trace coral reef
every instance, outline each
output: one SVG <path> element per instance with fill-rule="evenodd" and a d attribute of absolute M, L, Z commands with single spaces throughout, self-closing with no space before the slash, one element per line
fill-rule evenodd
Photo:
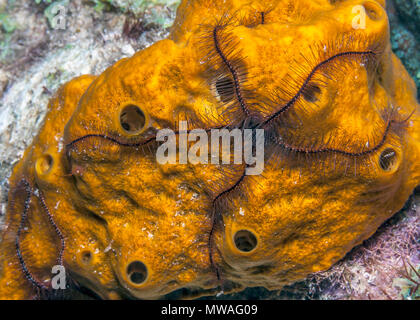
<path fill-rule="evenodd" d="M 403 17 L 405 22 L 407 26 L 412 32 L 418 36 L 420 35 L 420 2 L 417 0 L 394 0 L 398 13 Z"/>
<path fill-rule="evenodd" d="M 414 80 L 418 89 L 420 86 L 420 46 L 419 37 L 420 23 L 418 13 L 420 9 L 420 2 L 415 0 L 413 1 L 397 1 L 388 1 L 387 4 L 391 29 L 391 41 L 393 52 L 401 59 L 407 70 Z M 418 99 L 419 97 L 420 91 L 418 91 Z"/>
<path fill-rule="evenodd" d="M 303 278 L 309 273 L 327 269 L 353 247 L 371 235 L 380 224 L 401 208 L 419 181 L 419 112 L 414 85 L 399 61 L 390 51 L 387 18 L 381 2 L 364 2 L 368 12 L 368 28 L 355 31 L 352 26 L 352 9 L 358 1 L 316 4 L 299 0 L 286 6 L 275 1 L 258 1 L 244 6 L 241 1 L 232 1 L 230 9 L 215 2 L 211 11 L 198 1 L 186 1 L 181 4 L 170 38 L 159 42 L 127 59 L 121 60 L 98 77 L 85 76 L 74 79 L 62 87 L 51 101 L 43 129 L 13 171 L 6 228 L 2 244 L 1 281 L 12 285 L 2 286 L 1 295 L 8 298 L 31 298 L 39 291 L 50 294 L 51 265 L 63 264 L 76 284 L 89 289 L 104 298 L 132 297 L 153 298 L 171 293 L 171 297 L 213 294 L 220 289 L 236 291 L 248 286 L 278 288 Z M 172 126 L 180 119 L 189 119 L 191 128 L 246 128 L 257 124 L 266 131 L 267 161 L 263 177 L 245 176 L 243 166 L 177 165 L 159 165 L 154 158 L 156 130 Z M 205 16 L 209 22 L 206 27 L 200 23 Z"/>

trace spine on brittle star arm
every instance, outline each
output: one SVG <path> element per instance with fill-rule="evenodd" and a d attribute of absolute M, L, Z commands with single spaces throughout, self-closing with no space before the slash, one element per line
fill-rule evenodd
<path fill-rule="evenodd" d="M 16 251 L 19 262 L 24 275 L 28 281 L 30 281 L 33 286 L 41 290 L 49 290 L 46 286 L 35 278 L 35 277 L 30 271 L 27 266 L 23 257 L 21 249 L 20 240 L 21 234 L 27 219 L 30 203 L 32 195 L 32 191 L 30 186 L 28 182 L 23 178 L 18 185 L 22 185 L 26 193 L 26 197 L 24 203 L 23 212 L 22 212 L 20 224 L 18 228 L 15 240 Z"/>
<path fill-rule="evenodd" d="M 66 145 L 67 155 L 68 157 L 69 153 L 74 146 L 88 139 L 94 138 L 98 138 L 106 140 L 123 147 L 134 147 L 134 148 L 143 146 L 155 140 L 156 138 L 157 137 L 153 136 L 145 140 L 140 142 L 130 143 L 120 141 L 117 139 L 108 135 L 100 134 L 87 134 L 74 140 L 67 144 Z"/>
<path fill-rule="evenodd" d="M 156 135 L 154 135 L 142 141 L 138 142 L 124 142 L 117 139 L 111 136 L 104 134 L 88 134 L 81 137 L 75 139 L 66 145 L 65 147 L 67 151 L 66 154 L 68 155 L 72 148 L 78 144 L 86 140 L 94 138 L 98 138 L 103 139 L 123 147 L 130 147 L 135 148 L 144 146 L 156 140 Z M 219 129 L 223 127 L 224 126 L 216 126 L 218 127 L 213 127 L 205 129 L 207 133 L 213 129 Z M 176 135 L 180 133 L 179 131 L 174 131 L 175 136 Z M 187 133 L 189 132 L 188 130 Z"/>
<path fill-rule="evenodd" d="M 338 53 L 322 61 L 315 66 L 307 76 L 299 89 L 294 96 L 276 111 L 259 124 L 257 127 L 262 127 L 270 123 L 278 118 L 282 114 L 290 109 L 303 94 L 308 87 L 310 83 L 310 81 L 314 78 L 315 74 L 330 63 L 336 60 L 341 58 L 352 57 L 362 57 L 371 56 L 373 57 L 377 54 L 371 50 L 365 51 L 350 51 Z"/>
<path fill-rule="evenodd" d="M 237 100 L 243 112 L 248 116 L 250 115 L 249 109 L 243 97 L 240 83 L 239 74 L 236 68 L 229 60 L 222 50 L 221 45 L 219 39 L 219 32 L 223 31 L 223 26 L 222 28 L 217 26 L 213 28 L 213 40 L 215 49 L 225 66 L 228 70 L 232 77 L 233 82 L 234 86 L 234 93 Z"/>
<path fill-rule="evenodd" d="M 211 218 L 211 227 L 208 239 L 209 256 L 209 260 L 210 264 L 214 269 L 218 280 L 220 280 L 220 273 L 218 268 L 214 261 L 213 256 L 213 249 L 214 233 L 217 225 L 223 218 L 219 211 L 220 209 L 218 203 L 222 198 L 230 193 L 236 189 L 237 189 L 244 179 L 246 175 L 245 169 L 241 176 L 232 186 L 218 194 L 212 201 Z"/>
<path fill-rule="evenodd" d="M 213 254 L 213 244 L 214 234 L 218 218 L 217 217 L 217 213 L 214 207 L 213 206 L 211 221 L 212 225 L 209 233 L 208 242 L 209 258 L 209 262 L 211 266 L 215 271 L 217 279 L 218 280 L 220 280 L 220 273 L 218 268 L 214 261 Z"/>
<path fill-rule="evenodd" d="M 64 236 L 59 228 L 55 222 L 47 205 L 46 204 L 44 196 L 41 190 L 39 190 L 39 198 L 42 208 L 43 206 L 44 211 L 47 215 L 48 219 L 50 223 L 53 227 L 56 233 L 60 239 L 61 245 L 61 246 L 57 260 L 57 263 L 62 266 L 63 264 L 63 258 L 65 247 L 65 240 Z"/>
<path fill-rule="evenodd" d="M 214 198 L 213 202 L 213 206 L 215 206 L 215 205 L 219 199 L 220 199 L 224 196 L 228 194 L 234 190 L 238 187 L 244 179 L 246 175 L 246 171 L 244 171 L 240 178 L 230 187 L 227 189 L 223 191 Z"/>
<path fill-rule="evenodd" d="M 284 149 L 297 153 L 313 154 L 328 153 L 338 154 L 343 156 L 352 157 L 361 157 L 366 156 L 375 152 L 379 150 L 384 144 L 391 129 L 392 125 L 395 121 L 393 120 L 389 120 L 385 128 L 384 132 L 380 141 L 374 146 L 370 149 L 358 152 L 354 152 L 337 149 L 328 147 L 316 149 L 311 148 L 299 147 L 294 146 L 279 140 L 275 142 Z"/>

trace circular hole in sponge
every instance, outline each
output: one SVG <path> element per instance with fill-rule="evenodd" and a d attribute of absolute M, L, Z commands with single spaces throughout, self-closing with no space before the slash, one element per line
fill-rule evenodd
<path fill-rule="evenodd" d="M 147 268 L 143 262 L 139 261 L 133 261 L 128 265 L 126 270 L 128 279 L 132 284 L 137 285 L 144 283 L 146 281 L 148 273 Z"/>
<path fill-rule="evenodd" d="M 218 79 L 217 78 L 215 85 L 216 90 L 218 98 L 223 102 L 228 102 L 233 99 L 234 95 L 234 84 L 233 80 L 229 77 L 222 77 Z"/>
<path fill-rule="evenodd" d="M 84 263 L 89 263 L 92 259 L 92 255 L 91 251 L 85 250 L 87 251 L 83 251 L 81 255 L 81 258 Z"/>
<path fill-rule="evenodd" d="M 366 14 L 372 21 L 376 21 L 380 20 L 383 16 L 383 11 L 382 7 L 378 4 L 372 1 L 367 1 L 363 3 L 363 7 L 365 8 Z"/>
<path fill-rule="evenodd" d="M 126 133 L 131 135 L 136 134 L 142 132 L 146 125 L 146 116 L 142 109 L 136 105 L 131 103 L 124 106 L 121 110 L 119 120 L 120 120 L 120 124 L 123 129 Z"/>
<path fill-rule="evenodd" d="M 37 160 L 35 166 L 36 172 L 39 174 L 45 175 L 46 174 L 50 171 L 53 165 L 54 161 L 53 157 L 49 154 L 44 154 L 39 158 Z"/>
<path fill-rule="evenodd" d="M 303 96 L 306 101 L 311 102 L 313 103 L 318 101 L 321 93 L 321 89 L 317 85 L 313 84 L 308 84 L 304 91 L 303 92 Z"/>
<path fill-rule="evenodd" d="M 249 252 L 255 249 L 257 245 L 257 241 L 258 242 L 256 237 L 251 231 L 247 230 L 240 230 L 235 233 L 234 238 L 234 242 L 237 249 L 243 252 Z"/>
<path fill-rule="evenodd" d="M 396 166 L 398 161 L 397 160 L 397 154 L 395 150 L 391 148 L 387 148 L 380 154 L 379 159 L 379 164 L 381 168 L 385 171 L 392 171 Z"/>

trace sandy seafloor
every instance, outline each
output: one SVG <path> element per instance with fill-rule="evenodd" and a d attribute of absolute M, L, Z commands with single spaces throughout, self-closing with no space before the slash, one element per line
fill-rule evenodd
<path fill-rule="evenodd" d="M 123 57 L 127 57 L 161 39 L 166 37 L 174 17 L 178 0 L 89 0 L 0 0 L 0 229 L 3 222 L 7 204 L 8 180 L 12 169 L 36 134 L 45 116 L 48 100 L 61 84 L 81 74 L 99 74 L 109 66 Z M 311 275 L 305 280 L 278 291 L 269 291 L 263 288 L 249 288 L 240 293 L 231 295 L 218 294 L 217 299 L 414 299 L 420 299 L 420 290 L 414 291 L 415 283 L 420 281 L 415 271 L 420 271 L 420 188 L 416 190 L 406 204 L 404 209 L 384 224 L 371 238 L 352 250 L 346 257 L 327 271 Z M 420 80 L 420 0 L 388 0 L 388 10 L 391 26 L 392 49 L 401 58 L 419 88 Z M 66 11 L 64 29 L 54 29 L 51 13 L 54 5 L 63 5 Z"/>

